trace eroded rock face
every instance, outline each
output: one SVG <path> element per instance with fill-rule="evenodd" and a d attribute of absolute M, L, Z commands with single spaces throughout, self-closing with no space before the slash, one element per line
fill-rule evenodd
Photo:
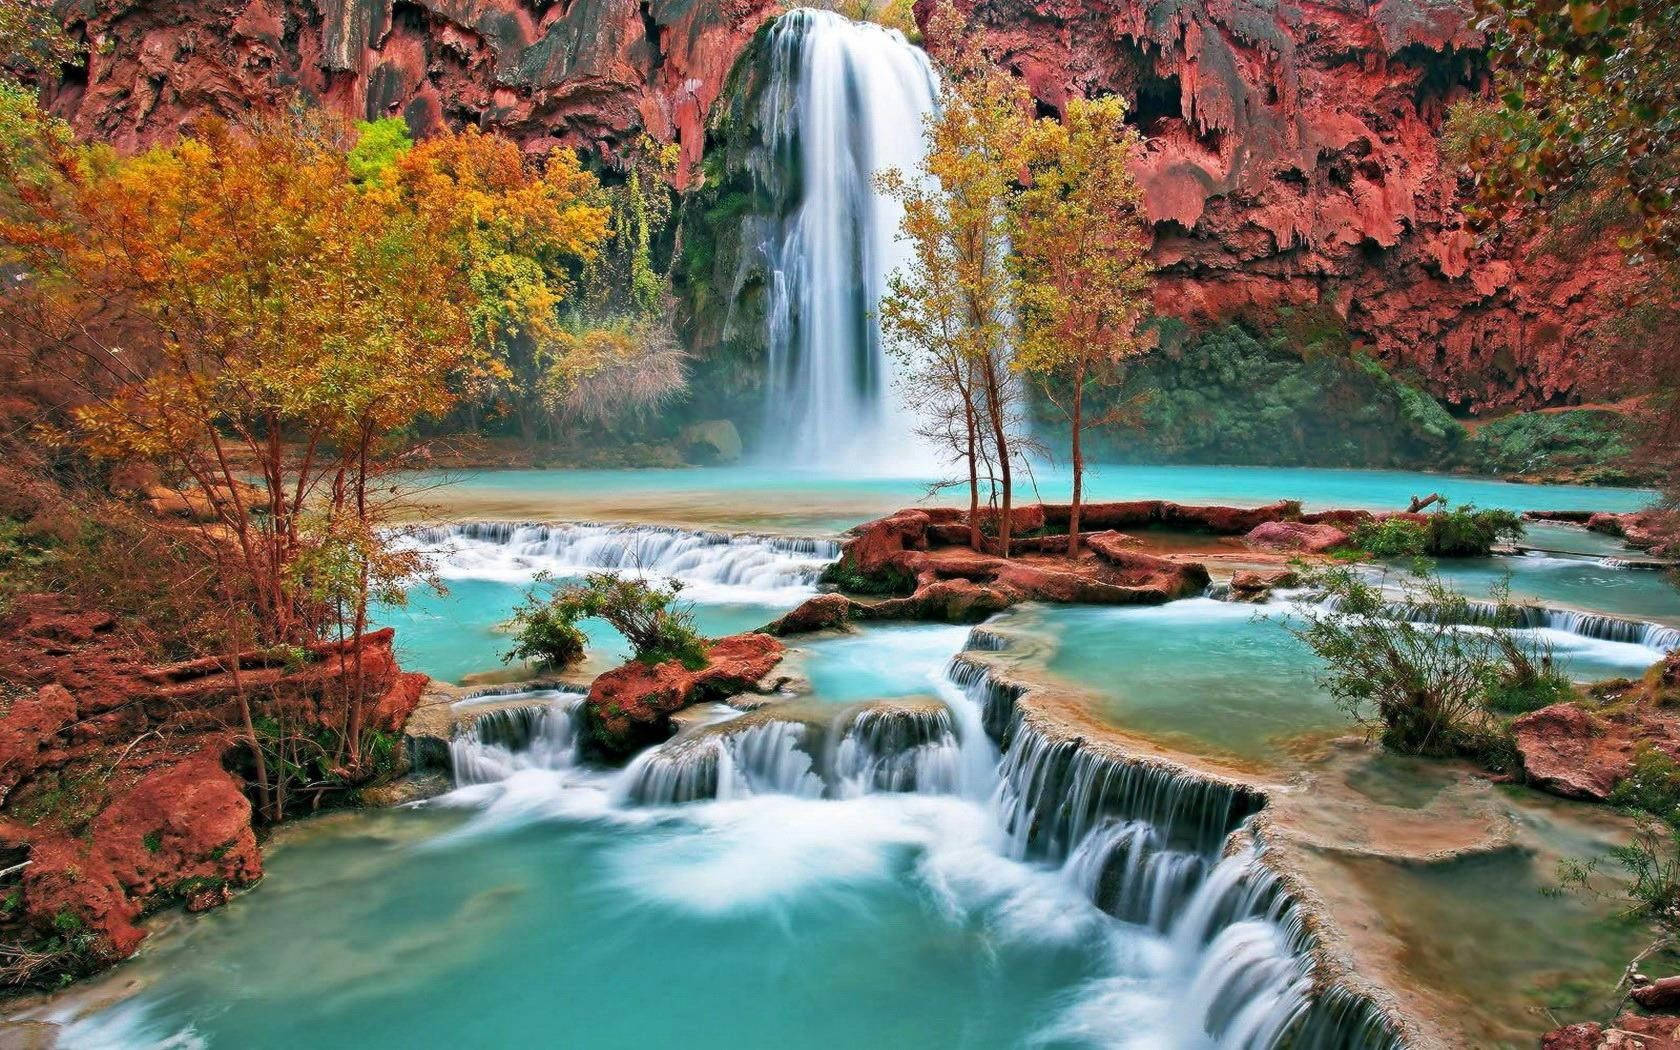
<path fill-rule="evenodd" d="M 1605 801 L 1619 782 L 1628 775 L 1641 748 L 1651 747 L 1673 758 L 1680 757 L 1680 726 L 1665 714 L 1642 704 L 1631 704 L 1602 713 L 1593 713 L 1575 703 L 1566 701 L 1519 717 L 1511 726 L 1529 784 L 1562 797 L 1590 801 Z"/>
<path fill-rule="evenodd" d="M 237 753 L 240 718 L 235 680 L 217 659 L 154 665 L 126 641 L 110 614 L 71 608 L 55 595 L 21 595 L 0 623 L 0 853 L 27 857 L 17 906 L 0 916 L 0 939 L 22 944 L 32 936 L 76 942 L 76 956 L 55 964 L 55 972 L 82 973 L 132 953 L 145 935 L 137 921 L 148 911 L 175 902 L 197 911 L 225 902 L 230 892 L 262 877 L 262 866 L 243 783 L 223 765 Z M 367 714 L 367 727 L 395 733 L 411 714 L 427 678 L 400 671 L 392 651 L 393 633 L 388 630 L 363 636 L 359 644 L 319 645 L 296 667 L 265 653 L 240 654 L 241 680 L 248 693 L 266 697 L 298 725 L 339 725 L 345 679 L 359 673 L 376 699 Z"/>
<path fill-rule="evenodd" d="M 511 0 L 424 0 L 412 5 L 380 0 L 189 0 L 96 0 L 74 8 L 69 25 L 88 39 L 88 69 L 52 92 L 52 105 L 81 131 L 128 149 L 174 135 L 187 121 L 207 113 L 233 116 L 300 91 L 360 119 L 400 115 L 421 132 L 445 122 L 495 127 L 539 152 L 555 145 L 591 147 L 610 157 L 632 147 L 642 133 L 682 146 L 684 180 L 704 148 L 704 121 L 741 49 L 776 6 L 763 0 L 732 0 L 703 4 L 664 0 L 588 0 L 551 6 Z"/>
<path fill-rule="evenodd" d="M 1163 276 L 1156 289 L 1157 308 L 1169 316 L 1216 319 L 1293 304 L 1320 307 L 1343 318 L 1355 340 L 1426 378 L 1433 393 L 1466 408 L 1553 403 L 1576 396 L 1592 338 L 1622 281 L 1621 258 L 1610 242 L 1555 253 L 1510 235 L 1485 245 L 1461 222 L 1457 173 L 1440 159 L 1439 133 L 1448 105 L 1482 86 L 1485 66 L 1471 4 L 1457 0 L 1385 0 L 1367 5 L 1139 0 L 1073 4 L 1054 0 L 960 0 L 1003 44 L 1005 61 L 1025 78 L 1041 104 L 1058 109 L 1075 94 L 1119 93 L 1127 99 L 1148 141 L 1140 170 Z"/>

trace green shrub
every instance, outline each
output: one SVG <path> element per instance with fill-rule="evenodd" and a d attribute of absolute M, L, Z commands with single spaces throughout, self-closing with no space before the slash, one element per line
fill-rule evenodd
<path fill-rule="evenodd" d="M 818 582 L 850 594 L 892 596 L 904 596 L 915 592 L 916 580 L 914 574 L 898 566 L 889 566 L 872 574 L 861 572 L 850 559 L 843 558 L 827 566 Z"/>
<path fill-rule="evenodd" d="M 1381 520 L 1361 522 L 1350 535 L 1350 545 L 1374 558 L 1395 559 L 1420 557 L 1425 553 L 1428 543 L 1428 529 L 1420 523 L 1401 518 L 1389 518 Z"/>
<path fill-rule="evenodd" d="M 1416 558 L 1425 555 L 1441 557 L 1486 557 L 1499 541 L 1519 536 L 1524 528 L 1520 516 L 1505 510 L 1476 510 L 1472 505 L 1466 504 L 1429 515 L 1425 522 L 1396 517 L 1360 523 L 1350 535 L 1349 545 L 1375 558 L 1384 559 Z"/>
<path fill-rule="evenodd" d="M 1634 451 L 1626 418 L 1618 413 L 1605 410 L 1580 409 L 1562 412 L 1515 413 L 1479 427 L 1463 446 L 1461 463 L 1470 470 L 1493 475 L 1570 475 L 1606 484 L 1625 483 L 1640 476 L 1627 462 Z"/>
<path fill-rule="evenodd" d="M 513 612 L 514 644 L 502 657 L 504 663 L 519 660 L 535 661 L 540 667 L 562 668 L 580 661 L 584 658 L 587 638 L 566 610 L 556 607 L 549 598 L 540 596 L 533 591 L 525 596 L 524 603 Z"/>
<path fill-rule="evenodd" d="M 682 587 L 678 580 L 656 585 L 637 579 L 605 573 L 590 573 L 580 582 L 556 588 L 544 598 L 535 590 L 527 594 L 524 604 L 514 613 L 516 646 L 504 656 L 504 662 L 529 654 L 543 658 L 537 646 L 553 642 L 567 648 L 575 640 L 577 655 L 582 656 L 583 634 L 576 626 L 579 620 L 595 617 L 606 621 L 630 642 L 635 660 L 652 665 L 675 659 L 691 670 L 706 666 L 707 644 L 694 625 L 691 609 L 675 604 Z M 547 575 L 538 576 L 539 587 L 548 583 Z"/>
<path fill-rule="evenodd" d="M 1379 737 L 1387 748 L 1407 754 L 1469 755 L 1504 769 L 1514 768 L 1514 755 L 1502 715 L 1505 708 L 1527 708 L 1569 691 L 1569 684 L 1554 668 L 1550 648 L 1515 631 L 1520 614 L 1503 585 L 1494 589 L 1492 609 L 1461 594 L 1436 575 L 1424 572 L 1393 591 L 1347 567 L 1336 567 L 1312 577 L 1309 582 L 1330 600 L 1304 612 L 1304 624 L 1289 628 L 1325 663 L 1317 681 L 1354 720 Z"/>
<path fill-rule="evenodd" d="M 1447 557 L 1486 557 L 1501 539 L 1514 539 L 1523 533 L 1522 519 L 1512 511 L 1496 509 L 1476 510 L 1471 504 L 1463 504 L 1449 511 L 1441 511 L 1431 515 L 1429 521 L 1429 536 L 1426 552 L 1432 555 Z"/>

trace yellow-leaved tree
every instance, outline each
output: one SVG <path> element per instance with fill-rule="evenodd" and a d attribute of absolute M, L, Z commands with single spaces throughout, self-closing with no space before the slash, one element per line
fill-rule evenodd
<path fill-rule="evenodd" d="M 1090 384 L 1114 380 L 1117 367 L 1149 348 L 1140 329 L 1151 308 L 1151 236 L 1141 190 L 1129 166 L 1141 144 L 1137 131 L 1125 123 L 1126 107 L 1122 98 L 1112 96 L 1096 100 L 1071 99 L 1061 120 L 1040 118 L 1027 135 L 1030 179 L 1015 205 L 1012 238 L 1019 334 L 1015 367 L 1041 378 L 1046 395 L 1067 418 L 1070 428 L 1072 474 L 1069 557 L 1079 556 L 1083 477 L 1082 430 L 1104 420 L 1086 418 L 1083 400 Z"/>
<path fill-rule="evenodd" d="M 880 188 L 904 207 L 900 238 L 911 248 L 909 262 L 891 275 L 880 305 L 880 321 L 891 351 L 906 364 L 904 381 L 929 434 L 948 443 L 967 467 L 972 545 L 981 547 L 979 507 L 982 469 L 995 479 L 999 550 L 1007 555 L 1010 537 L 1015 383 L 1010 382 L 1012 280 L 1007 262 L 1012 209 L 1025 159 L 1031 104 L 1025 85 L 989 60 L 979 37 L 947 1 L 934 11 L 927 34 L 945 82 L 939 110 L 926 120 L 926 155 L 916 172 L 886 171 L 877 179 Z"/>

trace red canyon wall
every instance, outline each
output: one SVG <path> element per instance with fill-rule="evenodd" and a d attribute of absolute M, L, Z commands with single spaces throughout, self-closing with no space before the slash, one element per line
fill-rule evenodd
<path fill-rule="evenodd" d="M 1612 249 L 1556 257 L 1533 241 L 1479 242 L 1456 214 L 1457 175 L 1441 164 L 1437 139 L 1446 108 L 1481 76 L 1467 4 L 1446 0 L 963 0 L 998 35 L 1007 60 L 1050 108 L 1075 91 L 1125 93 L 1149 137 L 1143 173 L 1165 274 L 1158 305 L 1177 316 L 1211 319 L 1283 303 L 1323 304 L 1345 317 L 1354 338 L 1423 376 L 1434 393 L 1467 408 L 1563 403 L 1583 397 L 1583 357 L 1621 272 Z M 80 129 L 128 147 L 172 133 L 197 112 L 233 113 L 300 89 L 360 117 L 400 112 L 420 131 L 444 121 L 495 126 L 539 149 L 558 143 L 621 152 L 643 132 L 683 146 L 684 176 L 703 151 L 706 116 L 753 31 L 779 9 L 773 0 L 419 0 L 186 0 L 84 0 L 66 18 L 87 31 L 88 73 L 56 89 L 53 105 Z"/>
<path fill-rule="evenodd" d="M 1181 316 L 1222 317 L 1254 305 L 1320 303 L 1344 317 L 1355 338 L 1424 376 L 1433 392 L 1464 407 L 1558 403 L 1581 397 L 1587 355 L 1622 272 L 1619 256 L 1607 242 L 1566 259 L 1545 251 L 1539 237 L 1479 243 L 1457 213 L 1458 173 L 1442 164 L 1438 140 L 1446 108 L 1483 82 L 1470 4 L 1446 0 L 1328 0 L 973 0 L 971 8 L 1002 42 L 1005 56 L 1045 103 L 1056 107 L 1072 92 L 1125 94 L 1148 137 L 1141 175 L 1157 230 L 1156 253 L 1167 272 L 1157 294 L 1159 308 Z"/>
<path fill-rule="evenodd" d="M 127 148 L 170 135 L 200 112 L 233 114 L 301 92 L 361 118 L 401 113 L 418 132 L 445 121 L 497 128 L 539 151 L 558 144 L 596 148 L 609 156 L 633 146 L 641 133 L 682 144 L 686 171 L 703 150 L 705 117 L 751 33 L 778 8 L 770 0 L 374 0 L 80 0 L 65 16 L 72 28 L 86 31 L 88 70 L 56 91 L 53 105 L 81 131 Z"/>

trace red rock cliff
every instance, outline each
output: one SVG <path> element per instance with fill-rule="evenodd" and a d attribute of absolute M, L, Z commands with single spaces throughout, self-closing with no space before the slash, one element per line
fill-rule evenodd
<path fill-rule="evenodd" d="M 1048 108 L 1058 107 L 1071 92 L 1120 92 L 1130 100 L 1149 140 L 1143 174 L 1165 274 L 1158 305 L 1181 318 L 1217 318 L 1285 303 L 1322 305 L 1345 317 L 1356 340 L 1425 378 L 1434 393 L 1465 409 L 1570 402 L 1584 397 L 1584 356 L 1622 278 L 1614 249 L 1551 255 L 1537 242 L 1478 243 L 1456 213 L 1457 176 L 1441 163 L 1437 138 L 1447 105 L 1481 83 L 1479 44 L 1464 0 L 962 0 L 998 36 L 1006 58 Z M 781 9 L 775 0 L 573 0 L 549 4 L 525 0 L 90 0 L 70 16 L 89 41 L 89 69 L 55 90 L 52 104 L 81 130 L 127 147 L 165 136 L 200 111 L 232 113 L 300 89 L 359 117 L 401 113 L 420 131 L 441 121 L 497 127 L 539 150 L 558 143 L 620 153 L 644 132 L 682 145 L 684 180 L 704 148 L 706 118 L 754 30 Z"/>
<path fill-rule="evenodd" d="M 1345 318 L 1355 339 L 1425 378 L 1434 393 L 1462 407 L 1562 403 L 1581 397 L 1585 356 L 1622 274 L 1620 257 L 1609 243 L 1567 259 L 1543 251 L 1538 240 L 1479 244 L 1458 215 L 1458 175 L 1440 159 L 1439 134 L 1448 105 L 1482 85 L 1484 70 L 1469 3 L 1452 0 L 1275 0 L 961 0 L 1003 45 L 1005 58 L 1047 107 L 1059 107 L 1071 93 L 1120 93 L 1130 100 L 1148 141 L 1141 172 L 1165 278 L 1158 287 L 1158 307 L 1176 316 L 1216 318 L 1282 303 L 1323 305 Z"/>
<path fill-rule="evenodd" d="M 203 112 L 231 114 L 302 91 L 359 118 L 401 114 L 419 131 L 445 120 L 500 129 L 539 151 L 556 144 L 595 147 L 610 155 L 632 145 L 642 132 L 683 145 L 683 174 L 703 150 L 703 122 L 735 59 L 760 23 L 777 10 L 772 0 L 569 0 L 560 4 L 514 0 L 143 0 L 91 0 L 68 16 L 88 41 L 88 69 L 54 91 L 53 105 L 81 131 L 129 148 L 175 134 L 184 122 Z"/>

